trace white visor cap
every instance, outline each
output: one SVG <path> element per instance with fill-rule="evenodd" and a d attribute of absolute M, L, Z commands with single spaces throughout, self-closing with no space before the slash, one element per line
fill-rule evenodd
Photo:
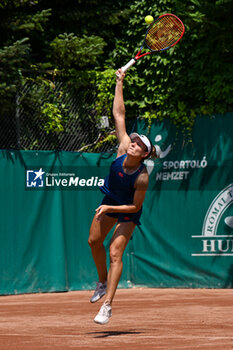
<path fill-rule="evenodd" d="M 137 133 L 131 133 L 129 136 L 130 138 L 135 137 L 139 137 L 140 139 L 144 144 L 147 148 L 149 153 L 151 152 L 151 144 L 148 138 L 146 138 L 148 137 L 144 135 L 140 135 Z"/>

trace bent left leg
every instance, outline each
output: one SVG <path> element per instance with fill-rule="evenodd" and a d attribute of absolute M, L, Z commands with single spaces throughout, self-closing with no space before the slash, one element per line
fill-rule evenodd
<path fill-rule="evenodd" d="M 122 222 L 118 223 L 114 232 L 110 245 L 110 266 L 108 274 L 107 287 L 107 292 L 105 298 L 105 303 L 111 304 L 113 300 L 123 269 L 122 257 L 125 249 L 131 237 L 133 232 L 136 225 L 132 222 Z"/>

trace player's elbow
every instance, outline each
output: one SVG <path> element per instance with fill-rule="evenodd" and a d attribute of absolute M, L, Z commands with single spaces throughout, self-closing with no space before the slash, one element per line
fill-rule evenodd
<path fill-rule="evenodd" d="M 121 108 L 123 109 L 114 110 L 113 108 L 113 114 L 114 120 L 117 122 L 126 120 L 125 119 L 125 109 Z"/>
<path fill-rule="evenodd" d="M 141 209 L 142 205 L 143 204 L 135 204 L 134 202 L 133 206 L 132 211 L 133 209 L 132 213 L 136 213 Z"/>

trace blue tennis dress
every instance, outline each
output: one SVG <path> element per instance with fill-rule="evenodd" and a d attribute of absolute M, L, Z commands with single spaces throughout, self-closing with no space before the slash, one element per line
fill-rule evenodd
<path fill-rule="evenodd" d="M 132 174 L 126 174 L 123 169 L 123 164 L 124 160 L 127 156 L 127 154 L 124 154 L 113 161 L 111 165 L 109 175 L 105 178 L 104 185 L 100 187 L 101 192 L 105 194 L 105 196 L 101 204 L 113 205 L 132 204 L 135 191 L 134 185 L 137 178 L 140 172 L 144 169 L 145 165 L 142 163 L 138 169 Z M 142 208 L 136 213 L 108 213 L 105 215 L 118 218 L 118 222 L 122 222 L 133 221 L 135 224 L 140 225 L 140 219 Z"/>

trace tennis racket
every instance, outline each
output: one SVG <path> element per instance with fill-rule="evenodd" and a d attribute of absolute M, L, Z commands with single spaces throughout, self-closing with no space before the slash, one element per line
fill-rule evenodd
<path fill-rule="evenodd" d="M 185 29 L 184 25 L 180 19 L 176 15 L 172 14 L 165 14 L 158 17 L 153 21 L 148 29 L 143 43 L 135 57 L 130 60 L 126 65 L 121 68 L 123 72 L 125 72 L 141 58 L 147 55 L 160 52 L 168 49 L 172 47 L 178 43 L 181 39 L 184 33 Z M 145 45 L 151 51 L 141 54 L 141 53 Z"/>

